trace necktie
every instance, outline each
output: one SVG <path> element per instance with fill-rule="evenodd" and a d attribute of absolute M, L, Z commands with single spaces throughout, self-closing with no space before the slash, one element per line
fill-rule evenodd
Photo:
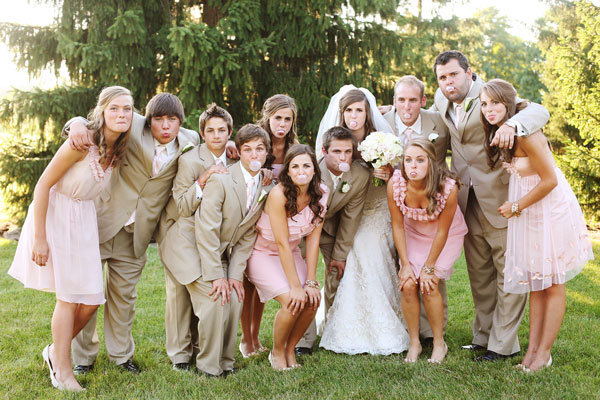
<path fill-rule="evenodd" d="M 463 105 L 455 105 L 455 127 L 458 129 L 459 124 L 461 121 L 464 115 L 464 110 L 462 106 Z"/>
<path fill-rule="evenodd" d="M 333 185 L 335 191 L 336 190 L 339 184 L 339 183 L 341 176 L 342 175 L 334 177 L 333 181 Z"/>
<path fill-rule="evenodd" d="M 414 132 L 411 128 L 407 128 L 404 132 L 404 146 L 406 146 L 411 139 Z"/>
<path fill-rule="evenodd" d="M 224 165 L 223 164 L 222 160 L 220 158 L 215 161 L 215 165 L 220 166 Z"/>
<path fill-rule="evenodd" d="M 247 213 L 250 209 L 254 195 L 254 189 L 255 183 L 253 178 L 248 181 L 246 185 L 247 185 L 247 198 L 246 211 Z"/>
<path fill-rule="evenodd" d="M 159 173 L 161 168 L 163 164 L 163 155 L 166 151 L 166 146 L 164 145 L 159 145 L 155 147 L 155 152 L 152 167 L 153 176 L 155 176 Z"/>

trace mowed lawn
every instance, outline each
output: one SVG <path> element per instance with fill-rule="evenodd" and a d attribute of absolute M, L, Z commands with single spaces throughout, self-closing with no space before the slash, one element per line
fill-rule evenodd
<path fill-rule="evenodd" d="M 596 241 L 594 247 L 596 260 L 588 265 L 581 274 L 567 284 L 567 309 L 565 319 L 553 351 L 554 364 L 549 368 L 535 374 L 526 374 L 515 369 L 520 357 L 494 363 L 476 363 L 472 361 L 474 354 L 460 349 L 461 345 L 470 343 L 473 308 L 464 258 L 457 263 L 455 273 L 448 285 L 449 299 L 449 320 L 446 337 L 450 352 L 442 365 L 432 365 L 425 361 L 432 348 L 425 348 L 418 363 L 414 365 L 403 364 L 404 355 L 378 356 L 360 355 L 356 356 L 340 355 L 322 349 L 302 358 L 303 368 L 282 373 L 270 369 L 266 354 L 246 361 L 237 353 L 236 367 L 241 371 L 225 379 L 209 379 L 194 373 L 173 371 L 165 350 L 164 310 L 165 294 L 163 269 L 154 246 L 148 252 L 148 262 L 138 287 L 138 299 L 133 333 L 136 343 L 135 362 L 143 369 L 139 376 L 125 373 L 109 362 L 103 345 L 102 318 L 98 318 L 101 349 L 94 371 L 79 380 L 88 391 L 78 395 L 59 392 L 52 387 L 46 370 L 42 370 L 42 348 L 51 341 L 50 320 L 55 300 L 53 294 L 23 289 L 21 284 L 6 274 L 16 247 L 15 242 L 0 239 L 0 399 L 65 398 L 148 399 L 205 399 L 220 398 L 243 399 L 373 399 L 513 399 L 600 398 L 600 242 Z M 272 300 L 266 307 L 261 334 L 262 342 L 270 347 L 272 341 L 272 321 L 278 305 Z M 523 321 L 519 334 L 523 350 L 527 346 L 528 316 Z"/>

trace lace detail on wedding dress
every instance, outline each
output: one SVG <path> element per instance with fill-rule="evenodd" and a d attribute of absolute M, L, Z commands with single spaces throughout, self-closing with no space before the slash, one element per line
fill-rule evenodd
<path fill-rule="evenodd" d="M 392 236 L 390 215 L 388 210 L 385 186 L 375 187 L 371 184 L 365 203 L 365 207 L 353 246 L 348 255 L 344 275 L 339 285 L 334 303 L 328 312 L 320 347 L 340 353 L 352 354 L 367 353 L 384 355 L 403 352 L 408 348 L 409 340 L 408 334 L 402 322 L 399 293 L 397 288 L 398 282 L 394 260 L 395 250 Z"/>

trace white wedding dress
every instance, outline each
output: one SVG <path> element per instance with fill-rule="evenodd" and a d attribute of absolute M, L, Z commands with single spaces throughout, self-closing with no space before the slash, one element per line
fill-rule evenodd
<path fill-rule="evenodd" d="M 375 187 L 371 181 L 359 227 L 354 240 L 353 246 L 348 255 L 344 274 L 340 282 L 334 302 L 328 311 L 326 321 L 321 338 L 320 347 L 339 353 L 354 354 L 365 353 L 385 355 L 407 351 L 409 344 L 409 337 L 404 325 L 401 313 L 400 297 L 398 291 L 398 279 L 395 264 L 395 249 L 391 227 L 391 220 L 387 202 L 386 185 Z"/>

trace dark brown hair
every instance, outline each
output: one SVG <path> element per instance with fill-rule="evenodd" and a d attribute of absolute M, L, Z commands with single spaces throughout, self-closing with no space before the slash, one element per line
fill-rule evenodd
<path fill-rule="evenodd" d="M 366 117 L 365 124 L 365 138 L 370 133 L 375 131 L 374 125 L 371 119 L 371 113 L 370 106 L 368 100 L 366 96 L 361 90 L 357 89 L 352 89 L 345 93 L 340 100 L 340 125 L 346 128 L 348 128 L 345 122 L 344 117 L 344 112 L 347 107 L 354 103 L 359 102 L 363 102 L 365 106 Z"/>
<path fill-rule="evenodd" d="M 259 126 L 255 124 L 247 124 L 240 128 L 235 137 L 235 142 L 236 148 L 240 151 L 242 145 L 248 142 L 252 141 L 256 139 L 262 139 L 265 146 L 268 152 L 270 149 L 270 140 L 269 136 L 266 131 Z"/>
<path fill-rule="evenodd" d="M 154 96 L 147 104 L 145 117 L 147 126 L 150 126 L 152 118 L 166 116 L 176 116 L 182 125 L 185 119 L 184 108 L 180 100 L 177 96 L 170 93 L 161 93 Z"/>
<path fill-rule="evenodd" d="M 313 223 L 319 223 L 324 219 L 320 216 L 324 209 L 319 202 L 323 194 L 320 187 L 321 177 L 320 169 L 319 169 L 314 151 L 310 146 L 302 144 L 293 144 L 287 152 L 284 161 L 283 166 L 278 179 L 284 190 L 284 194 L 286 198 L 285 209 L 288 217 L 293 217 L 298 213 L 297 204 L 297 197 L 299 193 L 299 188 L 293 182 L 291 178 L 288 174 L 290 164 L 293 159 L 297 156 L 305 154 L 309 155 L 313 164 L 314 170 L 314 174 L 312 179 L 309 184 L 308 193 L 310 199 L 308 205 L 313 212 L 314 216 L 312 220 Z"/>
<path fill-rule="evenodd" d="M 335 126 L 326 131 L 323 136 L 323 142 L 322 146 L 327 152 L 332 140 L 348 140 L 352 141 L 354 148 L 357 144 L 356 140 L 350 130 L 342 126 Z M 316 149 L 316 151 L 320 151 L 322 149 Z"/>
<path fill-rule="evenodd" d="M 494 168 L 499 160 L 510 163 L 515 152 L 516 146 L 514 146 L 510 149 L 499 149 L 498 146 L 491 146 L 490 144 L 496 132 L 500 126 L 519 111 L 527 107 L 528 101 L 524 100 L 517 104 L 517 90 L 509 83 L 501 79 L 493 79 L 483 85 L 480 92 L 480 97 L 483 92 L 492 100 L 502 103 L 506 108 L 506 114 L 502 121 L 493 125 L 488 122 L 481 109 L 480 115 L 480 119 L 482 123 L 485 135 L 484 147 L 488 158 L 488 164 L 490 168 Z"/>
<path fill-rule="evenodd" d="M 205 125 L 209 119 L 214 118 L 221 118 L 226 122 L 229 133 L 231 134 L 233 127 L 233 121 L 232 117 L 228 111 L 223 108 L 218 106 L 214 102 L 208 105 L 206 110 L 200 115 L 199 120 L 199 131 L 204 132 Z"/>

